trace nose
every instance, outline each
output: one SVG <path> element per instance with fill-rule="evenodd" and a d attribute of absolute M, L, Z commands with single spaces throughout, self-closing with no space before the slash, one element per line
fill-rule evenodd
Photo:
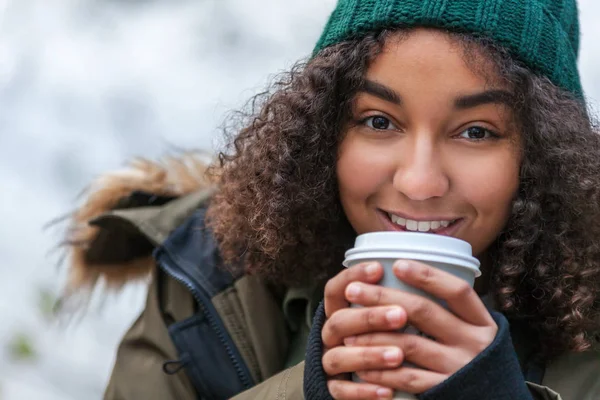
<path fill-rule="evenodd" d="M 450 180 L 442 159 L 441 152 L 436 147 L 434 142 L 430 140 L 415 140 L 414 143 L 405 142 L 403 148 L 402 154 L 399 155 L 398 166 L 394 174 L 393 183 L 394 188 L 403 194 L 408 198 L 415 201 L 421 201 L 444 196 L 448 191 L 450 187 Z"/>

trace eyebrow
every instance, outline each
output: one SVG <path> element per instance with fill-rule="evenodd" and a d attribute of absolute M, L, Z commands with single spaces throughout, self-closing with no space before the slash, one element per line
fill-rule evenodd
<path fill-rule="evenodd" d="M 489 90 L 483 92 L 459 97 L 455 101 L 454 107 L 461 110 L 468 109 L 487 104 L 504 104 L 510 107 L 512 107 L 514 101 L 514 97 L 510 92 L 503 90 Z"/>
<path fill-rule="evenodd" d="M 394 90 L 382 84 L 367 79 L 363 84 L 359 90 L 378 97 L 383 100 L 399 105 L 402 103 L 401 98 Z"/>
<path fill-rule="evenodd" d="M 513 105 L 514 98 L 512 94 L 505 90 L 488 90 L 483 92 L 459 97 L 454 101 L 454 108 L 462 110 L 473 108 L 483 105 L 490 104 L 504 104 L 510 107 Z M 385 101 L 393 103 L 398 105 L 402 104 L 401 96 L 391 88 L 380 83 L 367 79 L 363 84 L 359 90 L 377 97 Z"/>

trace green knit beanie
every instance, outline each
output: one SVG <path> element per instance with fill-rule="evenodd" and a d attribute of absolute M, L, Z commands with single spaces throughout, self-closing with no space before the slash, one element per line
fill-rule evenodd
<path fill-rule="evenodd" d="M 346 40 L 363 37 L 368 32 L 389 28 L 425 26 L 435 27 L 489 37 L 510 50 L 512 54 L 534 72 L 547 76 L 553 83 L 582 97 L 582 91 L 577 66 L 577 60 L 579 48 L 579 26 L 576 0 L 338 0 L 337 6 L 330 18 L 314 50 L 315 55 L 324 48 Z"/>

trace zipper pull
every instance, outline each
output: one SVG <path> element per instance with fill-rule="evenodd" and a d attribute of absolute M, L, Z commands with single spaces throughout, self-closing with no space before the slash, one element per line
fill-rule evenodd
<path fill-rule="evenodd" d="M 163 363 L 162 368 L 163 372 L 168 375 L 174 375 L 176 374 L 187 365 L 189 361 L 189 357 L 186 354 L 178 360 L 169 360 Z"/>

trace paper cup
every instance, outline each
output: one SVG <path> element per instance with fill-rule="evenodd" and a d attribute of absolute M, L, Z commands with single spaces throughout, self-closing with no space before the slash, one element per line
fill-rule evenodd
<path fill-rule="evenodd" d="M 479 261 L 472 254 L 472 249 L 470 244 L 459 239 L 440 235 L 411 232 L 376 232 L 361 235 L 357 237 L 354 248 L 347 251 L 343 265 L 348 268 L 361 263 L 373 261 L 379 262 L 383 266 L 384 274 L 379 284 L 385 287 L 393 288 L 426 297 L 445 307 L 445 302 L 432 296 L 424 291 L 417 289 L 402 282 L 393 274 L 392 267 L 394 262 L 400 259 L 413 260 L 422 262 L 449 273 L 464 280 L 473 286 L 475 278 L 481 275 Z M 396 392 L 393 399 L 417 399 L 414 395 L 406 393 Z M 416 329 L 409 327 L 403 331 L 410 333 L 419 334 Z M 353 380 L 359 381 L 358 377 L 353 374 Z"/>

